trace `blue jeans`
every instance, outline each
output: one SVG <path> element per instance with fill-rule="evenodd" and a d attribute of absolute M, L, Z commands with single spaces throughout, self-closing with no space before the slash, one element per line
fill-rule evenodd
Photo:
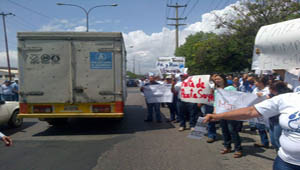
<path fill-rule="evenodd" d="M 173 102 L 171 103 L 167 103 L 170 113 L 170 120 L 174 121 L 176 116 L 176 120 L 179 120 L 178 116 L 177 101 L 177 96 L 174 95 L 173 98 Z"/>
<path fill-rule="evenodd" d="M 238 128 L 239 121 L 231 120 L 220 120 L 220 124 L 222 129 L 222 134 L 224 142 L 224 147 L 228 149 L 230 148 L 231 150 L 231 143 L 233 142 L 235 147 L 235 151 L 240 151 L 242 150 L 241 143 L 241 139 L 239 135 Z"/>
<path fill-rule="evenodd" d="M 176 112 L 177 112 L 176 105 L 173 103 L 167 103 L 167 105 L 169 109 L 170 115 L 170 119 L 171 121 L 175 120 L 175 115 L 177 115 Z"/>
<path fill-rule="evenodd" d="M 273 170 L 300 170 L 300 166 L 295 165 L 288 163 L 284 161 L 278 156 L 277 156 L 274 162 L 273 166 Z"/>
<path fill-rule="evenodd" d="M 208 130 L 208 138 L 215 139 L 216 139 L 216 129 L 215 124 L 217 123 L 213 122 L 209 122 L 207 126 Z M 203 112 L 204 110 L 204 114 L 208 114 L 213 113 L 213 106 L 207 105 L 203 105 L 204 109 Z"/>
<path fill-rule="evenodd" d="M 265 146 L 269 146 L 269 142 L 268 137 L 266 130 L 266 128 L 264 124 L 260 124 L 258 123 L 257 122 L 256 127 L 258 130 L 260 137 L 261 141 L 261 145 L 262 144 Z"/>
<path fill-rule="evenodd" d="M 276 119 L 274 120 L 270 118 L 270 130 L 269 128 L 270 140 L 271 141 L 273 148 L 274 146 L 277 151 L 278 151 L 281 145 L 280 144 L 279 139 L 281 135 L 282 131 L 282 127 L 281 129 L 279 122 Z"/>
<path fill-rule="evenodd" d="M 5 101 L 13 101 L 13 95 L 7 95 L 3 94 L 3 97 Z"/>
<path fill-rule="evenodd" d="M 180 101 L 178 102 L 179 106 L 179 113 L 180 123 L 180 127 L 186 127 L 186 120 L 185 113 L 188 112 L 189 117 L 189 121 L 190 127 L 194 127 L 196 123 L 197 108 L 197 104 L 193 103 L 183 102 L 184 101 Z"/>
<path fill-rule="evenodd" d="M 147 109 L 148 111 L 147 120 L 152 121 L 153 119 L 153 108 L 155 111 L 156 117 L 156 121 L 161 121 L 160 108 L 160 103 L 147 103 Z"/>

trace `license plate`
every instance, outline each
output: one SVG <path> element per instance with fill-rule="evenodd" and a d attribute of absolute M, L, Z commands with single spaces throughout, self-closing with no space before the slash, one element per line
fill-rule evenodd
<path fill-rule="evenodd" d="M 78 111 L 79 110 L 78 106 L 74 105 L 69 105 L 71 106 L 65 106 L 64 109 L 66 111 Z"/>

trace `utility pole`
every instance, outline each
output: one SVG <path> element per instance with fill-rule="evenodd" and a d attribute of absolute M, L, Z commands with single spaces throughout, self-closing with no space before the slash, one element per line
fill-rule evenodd
<path fill-rule="evenodd" d="M 8 69 L 9 81 L 13 80 L 12 79 L 11 72 L 10 62 L 9 55 L 8 45 L 7 36 L 6 28 L 5 17 L 9 15 L 11 15 L 16 16 L 12 13 L 7 13 L 1 12 L 0 15 L 2 16 L 3 24 L 4 33 L 5 41 L 6 49 L 7 59 Z"/>
<path fill-rule="evenodd" d="M 133 58 L 133 72 L 135 75 L 135 55 Z"/>
<path fill-rule="evenodd" d="M 179 20 L 186 20 L 187 18 L 188 17 L 183 18 L 179 18 L 178 13 L 178 9 L 183 7 L 187 7 L 187 4 L 183 5 L 178 5 L 178 3 L 175 4 L 177 5 L 167 5 L 167 7 L 174 8 L 176 9 L 176 18 L 166 18 L 169 20 L 175 20 L 176 22 L 176 24 L 169 24 L 167 25 L 175 26 L 176 30 L 176 35 L 175 33 L 176 39 L 176 49 L 178 48 L 179 44 L 179 26 L 187 25 L 185 24 L 181 24 L 180 25 Z"/>

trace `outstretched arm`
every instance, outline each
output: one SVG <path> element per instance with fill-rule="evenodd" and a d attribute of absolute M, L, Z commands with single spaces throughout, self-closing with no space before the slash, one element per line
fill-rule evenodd
<path fill-rule="evenodd" d="M 261 114 L 256 110 L 254 106 L 250 106 L 252 107 L 240 108 L 242 109 L 233 110 L 229 112 L 226 112 L 218 114 L 208 114 L 205 116 L 204 123 L 210 122 L 217 121 L 221 119 L 230 120 L 244 120 L 253 118 L 261 116 Z"/>
<path fill-rule="evenodd" d="M 11 146 L 12 145 L 12 141 L 10 137 L 6 136 L 2 133 L 0 131 L 0 136 L 2 141 L 4 142 L 6 146 Z"/>

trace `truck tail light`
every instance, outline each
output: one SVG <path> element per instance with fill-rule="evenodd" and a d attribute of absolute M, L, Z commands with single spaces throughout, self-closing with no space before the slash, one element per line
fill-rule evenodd
<path fill-rule="evenodd" d="M 111 111 L 111 106 L 109 105 L 93 105 L 92 108 L 92 112 L 95 113 L 110 113 Z"/>
<path fill-rule="evenodd" d="M 39 106 L 33 106 L 33 112 L 36 113 L 52 113 L 53 111 L 53 109 L 51 105 L 43 105 Z"/>
<path fill-rule="evenodd" d="M 19 104 L 20 108 L 20 112 L 21 114 L 24 113 L 28 113 L 28 105 L 25 103 L 21 103 Z"/>
<path fill-rule="evenodd" d="M 124 106 L 124 102 L 120 101 L 117 101 L 115 104 L 115 112 L 118 113 L 123 113 Z"/>

